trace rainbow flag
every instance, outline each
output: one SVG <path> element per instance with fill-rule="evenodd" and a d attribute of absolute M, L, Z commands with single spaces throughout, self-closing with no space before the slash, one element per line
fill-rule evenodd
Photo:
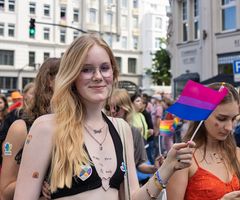
<path fill-rule="evenodd" d="M 163 136 L 167 136 L 167 135 L 169 136 L 173 134 L 174 130 L 173 126 L 174 120 L 161 120 L 160 123 L 160 128 L 159 126 L 160 130 L 160 134 Z"/>
<path fill-rule="evenodd" d="M 225 97 L 228 92 L 227 88 L 223 87 L 218 91 L 212 89 L 204 86 L 191 80 L 189 80 L 186 84 L 180 96 L 176 102 L 171 106 L 167 109 L 167 111 L 183 119 L 195 121 L 199 121 L 207 119 L 208 117 L 216 107 L 222 100 Z"/>
<path fill-rule="evenodd" d="M 180 118 L 178 117 L 174 117 L 173 122 L 173 127 L 175 130 L 177 126 L 180 122 Z"/>

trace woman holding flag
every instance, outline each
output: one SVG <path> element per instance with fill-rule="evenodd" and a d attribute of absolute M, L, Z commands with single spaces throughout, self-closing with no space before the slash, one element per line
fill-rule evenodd
<path fill-rule="evenodd" d="M 236 117 L 239 115 L 239 96 L 234 87 L 229 84 L 221 83 L 217 83 L 211 84 L 208 88 L 191 81 L 192 82 L 188 82 L 175 106 L 168 110 L 169 111 L 185 119 L 192 120 L 196 120 L 195 122 L 191 122 L 190 126 L 184 138 L 184 141 L 192 140 L 194 138 L 196 145 L 193 158 L 195 162 L 188 168 L 176 172 L 171 178 L 167 186 L 167 194 L 168 200 L 198 200 L 202 199 L 215 200 L 228 200 L 240 199 L 240 187 L 239 183 L 240 177 L 240 153 L 239 148 L 237 148 L 232 134 Z M 183 108 L 180 106 L 184 106 L 186 116 L 180 116 L 179 111 Z M 193 112 L 195 110 L 194 114 L 190 117 L 189 117 Z M 216 99 L 215 104 L 213 99 Z"/>

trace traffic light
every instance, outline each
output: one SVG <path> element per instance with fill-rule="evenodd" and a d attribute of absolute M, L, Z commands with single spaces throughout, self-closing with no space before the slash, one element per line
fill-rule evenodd
<path fill-rule="evenodd" d="M 35 36 L 35 31 L 36 33 L 35 26 L 35 19 L 31 18 L 29 22 L 30 23 L 29 26 L 29 36 Z"/>

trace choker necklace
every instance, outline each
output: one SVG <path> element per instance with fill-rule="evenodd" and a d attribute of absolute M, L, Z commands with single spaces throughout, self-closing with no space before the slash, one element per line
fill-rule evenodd
<path fill-rule="evenodd" d="M 99 150 L 103 151 L 101 150 L 103 150 L 103 146 L 102 146 L 106 139 L 108 131 L 106 131 L 106 133 L 102 141 L 100 142 L 94 137 L 86 126 L 85 127 L 84 125 L 85 129 L 89 135 L 93 140 L 99 144 Z"/>
<path fill-rule="evenodd" d="M 100 134 L 105 127 L 106 125 L 106 123 L 104 123 L 103 127 L 99 128 L 101 129 L 96 129 L 90 128 L 92 127 L 86 124 L 85 125 L 84 124 L 85 128 L 90 129 L 95 133 L 93 134 L 98 134 L 96 133 Z"/>

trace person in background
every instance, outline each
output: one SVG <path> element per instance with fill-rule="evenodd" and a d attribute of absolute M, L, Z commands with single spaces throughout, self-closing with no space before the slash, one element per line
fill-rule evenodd
<path fill-rule="evenodd" d="M 162 96 L 158 94 L 154 94 L 152 97 L 151 101 L 153 106 L 152 107 L 151 115 L 153 124 L 154 146 L 154 152 L 153 157 L 155 158 L 160 155 L 160 152 L 162 152 L 162 149 L 159 150 L 159 145 L 160 144 L 158 143 L 162 141 L 159 141 L 160 133 L 159 129 L 160 125 L 160 122 L 163 116 L 164 110 L 162 103 Z M 162 148 L 161 146 L 160 148 Z"/>
<path fill-rule="evenodd" d="M 22 94 L 23 92 L 23 99 L 24 107 L 27 107 L 29 103 L 30 103 L 34 96 L 34 82 L 29 82 L 29 83 L 25 85 Z"/>
<path fill-rule="evenodd" d="M 154 174 L 161 164 L 160 160 L 164 161 L 159 158 L 160 159 L 156 160 L 155 165 L 151 165 L 146 163 L 148 159 L 146 153 L 146 151 L 144 147 L 144 141 L 139 129 L 136 128 L 131 124 L 133 121 L 132 117 L 134 116 L 134 110 L 130 97 L 128 93 L 125 89 L 115 89 L 113 92 L 112 97 L 109 101 L 107 105 L 105 107 L 106 112 L 107 110 L 107 115 L 115 117 L 123 118 L 124 120 L 128 122 L 131 127 L 132 137 L 133 137 L 134 149 L 134 159 L 136 166 L 137 169 L 141 172 L 147 174 Z"/>
<path fill-rule="evenodd" d="M 144 139 L 146 145 L 147 138 L 148 139 L 152 134 L 152 130 L 148 129 L 148 126 L 146 120 L 144 116 L 141 112 L 143 108 L 142 100 L 141 95 L 136 93 L 137 94 L 132 95 L 131 97 L 131 101 L 133 105 L 135 112 L 133 113 L 131 125 L 139 129 Z"/>
<path fill-rule="evenodd" d="M 8 113 L 8 105 L 7 98 L 4 96 L 6 95 L 0 94 L 0 130 L 2 129 L 5 119 Z M 1 176 L 1 172 L 2 158 L 2 148 L 0 150 L 0 174 Z M 0 147 L 2 147 L 2 145 L 4 139 L 2 138 L 0 138 Z"/>
<path fill-rule="evenodd" d="M 240 151 L 237 147 L 232 132 L 236 118 L 239 114 L 239 95 L 232 85 L 224 83 L 214 83 L 208 86 L 208 87 L 218 91 L 223 86 L 228 89 L 228 93 L 207 119 L 203 122 L 194 139 L 196 143 L 196 148 L 194 152 L 194 162 L 190 167 L 178 171 L 171 177 L 167 186 L 167 200 L 193 200 L 197 199 L 220 200 L 229 200 L 240 199 Z M 200 122 L 191 122 L 188 130 L 183 140 L 187 141 L 191 138 L 199 123 Z"/>
<path fill-rule="evenodd" d="M 33 89 L 32 93 L 30 97 L 25 98 L 25 102 L 27 102 L 27 106 L 24 108 L 23 113 L 21 117 L 23 119 L 16 120 L 11 126 L 9 130 L 6 138 L 3 145 L 3 152 L 2 175 L 0 181 L 0 186 L 2 193 L 2 200 L 12 200 L 14 194 L 17 177 L 23 149 L 25 141 L 25 139 L 27 144 L 31 140 L 31 136 L 27 135 L 32 124 L 36 118 L 40 116 L 45 114 L 50 113 L 50 103 L 51 97 L 53 93 L 53 84 L 56 73 L 57 74 L 60 63 L 60 58 L 48 58 L 41 66 L 38 72 L 34 82 L 30 85 L 26 85 L 24 92 L 24 94 L 29 93 L 29 90 Z"/>
<path fill-rule="evenodd" d="M 65 52 L 61 60 L 60 68 L 55 80 L 54 93 L 51 102 L 51 107 L 53 114 L 44 115 L 35 120 L 28 135 L 31 135 L 31 140 L 26 141 L 19 170 L 14 198 L 16 200 L 38 200 L 44 179 L 48 176 L 50 183 L 51 195 L 52 199 L 60 198 L 64 200 L 71 198 L 72 200 L 79 199 L 90 200 L 94 199 L 103 200 L 109 199 L 114 200 L 126 200 L 130 199 L 135 200 L 149 200 L 158 195 L 170 176 L 176 171 L 190 166 L 192 159 L 192 147 L 194 147 L 194 143 L 182 143 L 174 145 L 161 167 L 157 170 L 156 175 L 147 182 L 144 186 L 140 188 L 137 180 L 134 159 L 133 143 L 131 135 L 131 130 L 128 124 L 123 119 L 108 117 L 102 112 L 102 110 L 108 98 L 110 97 L 118 78 L 118 67 L 114 56 L 110 48 L 104 40 L 97 36 L 92 34 L 88 35 L 83 35 L 75 40 L 73 42 Z"/>
<path fill-rule="evenodd" d="M 9 112 L 10 112 L 18 108 L 21 108 L 23 104 L 23 97 L 20 93 L 19 91 L 15 91 L 11 93 L 11 98 L 13 102 L 11 106 L 9 106 Z"/>

